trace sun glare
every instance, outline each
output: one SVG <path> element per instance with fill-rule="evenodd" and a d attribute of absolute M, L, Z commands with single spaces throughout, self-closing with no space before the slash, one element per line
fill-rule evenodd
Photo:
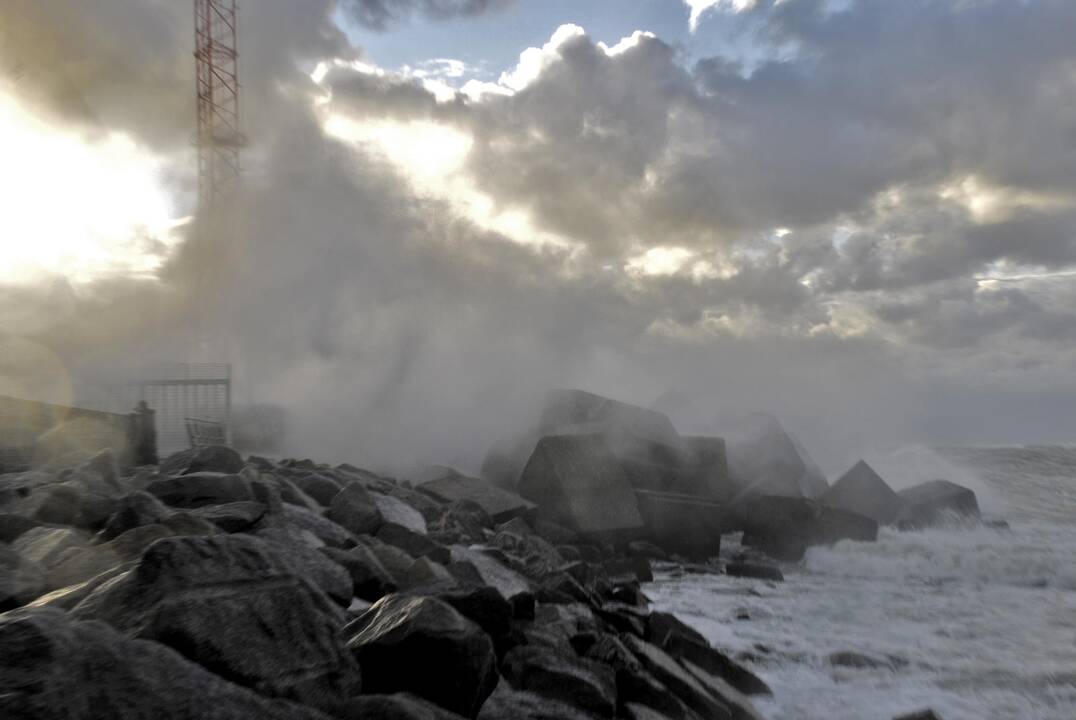
<path fill-rule="evenodd" d="M 76 132 L 51 126 L 22 107 L 12 96 L 0 93 L 0 192 L 5 210 L 0 216 L 0 283 L 24 283 L 46 276 L 62 275 L 77 283 L 112 275 L 150 275 L 163 262 L 173 242 L 171 232 L 175 225 L 171 200 L 160 181 L 158 162 L 125 135 L 110 133 L 92 142 Z"/>

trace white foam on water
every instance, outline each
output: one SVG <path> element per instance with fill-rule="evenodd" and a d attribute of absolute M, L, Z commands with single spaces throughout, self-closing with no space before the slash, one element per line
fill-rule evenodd
<path fill-rule="evenodd" d="M 1076 522 L 1057 522 L 1057 503 L 1066 501 L 1076 479 L 1059 475 L 1053 482 L 1039 482 L 1040 492 L 1053 493 L 1053 501 L 1040 497 L 1036 501 L 1056 511 L 1036 518 L 1025 501 L 1010 530 L 952 528 L 905 534 L 883 528 L 877 543 L 842 542 L 830 548 L 811 548 L 802 563 L 783 567 L 787 582 L 778 583 L 711 575 L 663 576 L 645 589 L 657 609 L 674 612 L 702 632 L 715 646 L 739 656 L 774 688 L 773 698 L 754 698 L 761 713 L 772 720 L 882 720 L 930 706 L 945 720 L 1076 719 Z M 891 667 L 859 668 L 833 667 L 828 655 L 849 650 L 890 663 Z M 1001 508 L 1010 494 L 994 477 L 990 481 Z M 1070 505 L 1060 513 L 1064 519 L 1076 517 L 1076 508 Z M 1021 482 L 1018 497 L 1035 483 Z M 730 542 L 726 552 L 735 553 L 737 544 Z"/>

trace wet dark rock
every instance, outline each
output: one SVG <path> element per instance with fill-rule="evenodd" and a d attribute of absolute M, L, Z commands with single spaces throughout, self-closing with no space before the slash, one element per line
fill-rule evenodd
<path fill-rule="evenodd" d="M 0 543 L 11 543 L 22 534 L 40 525 L 38 521 L 16 514 L 6 514 L 0 513 Z"/>
<path fill-rule="evenodd" d="M 878 658 L 852 651 L 843 651 L 830 654 L 827 658 L 828 662 L 835 667 L 842 667 L 860 669 L 884 669 L 895 670 L 907 663 L 895 658 Z"/>
<path fill-rule="evenodd" d="M 191 510 L 192 515 L 212 523 L 225 532 L 234 533 L 246 531 L 256 524 L 267 513 L 267 506 L 259 502 L 245 501 L 218 505 L 212 505 L 204 506 Z"/>
<path fill-rule="evenodd" d="M 293 505 L 286 505 L 281 516 L 266 517 L 261 526 L 307 531 L 327 546 L 345 549 L 354 545 L 357 537 L 340 525 L 319 512 Z"/>
<path fill-rule="evenodd" d="M 731 658 L 708 644 L 699 634 L 686 634 L 678 630 L 672 629 L 664 637 L 659 645 L 666 653 L 679 660 L 692 663 L 714 676 L 726 682 L 738 691 L 746 695 L 763 694 L 772 694 L 771 689 L 763 680 Z"/>
<path fill-rule="evenodd" d="M 647 626 L 647 617 L 649 613 L 647 609 L 616 602 L 607 602 L 594 609 L 596 616 L 604 621 L 606 625 L 620 633 L 631 633 L 641 638 L 645 637 Z"/>
<path fill-rule="evenodd" d="M 597 636 L 601 631 L 600 624 L 590 607 L 581 603 L 563 603 L 561 604 L 541 604 L 536 607 L 534 622 L 522 624 L 523 633 L 530 644 L 557 648 L 565 652 L 573 652 L 572 638 L 581 634 Z"/>
<path fill-rule="evenodd" d="M 870 518 L 880 525 L 887 525 L 894 521 L 901 511 L 904 501 L 866 462 L 860 460 L 834 483 L 832 487 L 819 497 L 820 502 L 829 506 L 853 512 Z"/>
<path fill-rule="evenodd" d="M 624 708 L 623 715 L 627 720 L 672 720 L 673 716 L 669 716 L 659 712 L 645 705 L 634 703 L 627 703 Z"/>
<path fill-rule="evenodd" d="M 222 677 L 265 694 L 289 698 L 318 707 L 330 707 L 361 691 L 361 676 L 339 633 L 344 615 L 307 575 L 299 574 L 299 564 L 284 550 L 245 534 L 202 537 L 165 538 L 150 546 L 132 571 L 102 585 L 70 612 L 77 620 L 101 620 L 131 636 L 162 642 Z"/>
<path fill-rule="evenodd" d="M 120 498 L 115 511 L 99 534 L 104 540 L 110 540 L 134 528 L 142 526 L 161 523 L 174 512 L 154 495 L 143 491 L 134 491 Z"/>
<path fill-rule="evenodd" d="M 60 588 L 44 594 L 38 597 L 32 602 L 28 603 L 27 607 L 55 608 L 63 610 L 70 610 L 87 597 L 99 586 L 132 569 L 136 563 L 130 562 L 112 567 L 86 581 Z"/>
<path fill-rule="evenodd" d="M 665 716 L 681 720 L 694 717 L 690 710 L 650 673 L 643 666 L 637 657 L 614 635 L 602 632 L 586 652 L 586 657 L 610 667 L 615 673 L 618 702 L 621 707 L 629 703 L 641 704 L 661 713 Z"/>
<path fill-rule="evenodd" d="M 454 563 L 461 562 L 469 563 L 479 574 L 481 582 L 494 588 L 511 604 L 516 618 L 533 618 L 535 599 L 531 584 L 527 579 L 489 555 L 476 549 L 456 545 L 451 547 L 451 558 Z"/>
<path fill-rule="evenodd" d="M 426 520 L 420 512 L 406 502 L 396 497 L 372 491 L 371 495 L 382 516 L 384 523 L 398 525 L 420 535 L 426 535 L 428 531 Z"/>
<path fill-rule="evenodd" d="M 334 716 L 339 720 L 464 720 L 462 716 L 444 709 L 420 697 L 407 693 L 397 693 L 389 695 L 364 695 L 350 700 L 334 710 Z"/>
<path fill-rule="evenodd" d="M 650 582 L 654 579 L 650 563 L 646 558 L 636 556 L 607 560 L 602 563 L 603 570 L 611 577 L 629 576 L 641 582 Z"/>
<path fill-rule="evenodd" d="M 485 540 L 487 530 L 493 526 L 492 520 L 479 505 L 468 501 L 459 501 L 449 505 L 437 519 L 428 524 L 428 532 L 433 540 L 447 544 L 466 544 L 479 543 Z"/>
<path fill-rule="evenodd" d="M 780 569 L 774 566 L 756 563 L 744 562 L 731 562 L 726 564 L 725 571 L 727 575 L 735 577 L 749 578 L 774 581 L 784 581 L 784 576 Z"/>
<path fill-rule="evenodd" d="M 669 556 L 667 552 L 650 541 L 642 540 L 636 540 L 628 543 L 626 547 L 627 553 L 631 556 L 659 560 L 667 560 Z"/>
<path fill-rule="evenodd" d="M 70 549 L 61 555 L 50 567 L 47 576 L 49 589 L 56 589 L 85 582 L 115 567 L 137 559 L 147 547 L 157 540 L 176 535 L 173 531 L 161 524 L 154 524 L 134 528 L 105 543 Z"/>
<path fill-rule="evenodd" d="M 539 577 L 556 571 L 565 564 L 564 559 L 551 544 L 536 534 L 517 534 L 505 531 L 499 531 L 489 539 L 489 545 L 502 551 L 506 554 L 522 559 L 526 574 L 531 577 Z"/>
<path fill-rule="evenodd" d="M 416 558 L 426 558 L 443 565 L 450 562 L 451 554 L 448 548 L 432 540 L 425 535 L 413 531 L 403 526 L 392 523 L 384 523 L 376 533 L 376 537 L 383 542 L 401 549 Z"/>
<path fill-rule="evenodd" d="M 400 588 L 410 590 L 432 586 L 455 586 L 457 582 L 456 578 L 445 566 L 426 557 L 420 557 L 415 559 L 401 577 Z"/>
<path fill-rule="evenodd" d="M 496 523 L 503 523 L 517 516 L 533 514 L 536 505 L 517 494 L 480 479 L 465 476 L 454 471 L 442 477 L 424 482 L 418 486 L 419 490 L 428 494 L 445 503 L 464 501 L 474 502 Z"/>
<path fill-rule="evenodd" d="M 535 594 L 536 598 L 539 602 L 563 604 L 580 602 L 595 607 L 600 604 L 600 600 L 596 594 L 585 587 L 569 574 L 564 572 L 557 572 L 546 577 L 537 587 Z"/>
<path fill-rule="evenodd" d="M 685 660 L 681 662 L 684 668 L 713 696 L 719 699 L 729 710 L 733 720 L 762 720 L 762 717 L 747 696 L 733 687 L 724 680 L 706 671 L 689 661 Z"/>
<path fill-rule="evenodd" d="M 777 560 L 793 562 L 801 560 L 808 546 L 819 544 L 830 544 L 846 539 L 871 542 L 877 540 L 878 524 L 869 518 L 847 511 L 826 507 L 808 499 L 777 496 L 760 496 L 749 499 L 740 506 L 739 512 L 744 530 L 743 545 L 758 549 Z"/>
<path fill-rule="evenodd" d="M 485 703 L 478 715 L 478 720 L 592 720 L 592 716 L 575 707 L 571 704 L 533 693 L 512 690 L 507 682 L 502 681 Z"/>
<path fill-rule="evenodd" d="M 611 718 L 616 711 L 616 684 L 613 670 L 602 664 L 559 652 L 547 647 L 517 646 L 506 654 L 501 664 L 501 673 L 514 689 L 533 693 L 567 703 L 595 716 Z"/>
<path fill-rule="evenodd" d="M 20 720 L 96 720 L 100 718 L 132 718 L 168 720 L 326 720 L 326 716 L 306 707 L 273 700 L 227 681 L 182 657 L 179 653 L 159 643 L 128 638 L 102 623 L 73 622 L 66 613 L 53 609 L 19 610 L 0 616 L 0 716 Z"/>
<path fill-rule="evenodd" d="M 465 617 L 479 625 L 493 641 L 496 649 L 502 649 L 510 636 L 513 617 L 512 605 L 494 589 L 488 586 L 455 584 L 451 587 L 443 586 L 426 591 L 429 595 L 445 602 Z M 410 591 L 403 594 L 416 594 Z"/>
<path fill-rule="evenodd" d="M 336 496 L 342 488 L 340 483 L 326 476 L 316 473 L 309 473 L 292 477 L 291 480 L 300 490 L 323 506 L 329 507 Z"/>
<path fill-rule="evenodd" d="M 675 616 L 669 613 L 654 611 L 649 616 L 646 640 L 661 647 L 669 633 L 676 632 L 685 637 L 703 645 L 707 644 L 705 637 Z"/>
<path fill-rule="evenodd" d="M 168 457 L 159 465 L 161 474 L 172 475 L 190 474 L 204 472 L 234 474 L 240 472 L 245 464 L 242 458 L 234 449 L 223 446 L 210 446 L 199 448 L 194 448 L 178 452 Z"/>
<path fill-rule="evenodd" d="M 237 475 L 208 472 L 200 472 L 155 480 L 146 487 L 146 491 L 155 496 L 168 506 L 183 508 L 195 508 L 207 505 L 217 505 L 235 502 L 255 500 L 249 482 Z"/>
<path fill-rule="evenodd" d="M 372 495 L 360 485 L 356 483 L 350 485 L 339 492 L 332 501 L 327 514 L 328 518 L 355 535 L 376 533 L 383 523 L 382 516 Z"/>
<path fill-rule="evenodd" d="M 714 697 L 683 667 L 661 649 L 631 635 L 624 635 L 621 639 L 624 644 L 640 661 L 643 667 L 674 693 L 679 699 L 696 712 L 707 718 L 722 719 L 732 718 L 730 710 L 724 703 Z"/>
<path fill-rule="evenodd" d="M 893 718 L 893 720 L 943 720 L 933 709 L 925 709 L 922 710 L 903 715 Z"/>
<path fill-rule="evenodd" d="M 73 548 L 82 548 L 90 543 L 90 537 L 85 533 L 77 529 L 40 526 L 27 531 L 15 539 L 10 547 L 24 558 L 39 565 L 47 570 L 62 558 L 63 554 Z"/>
<path fill-rule="evenodd" d="M 44 571 L 39 565 L 23 557 L 8 545 L 0 544 L 0 612 L 24 605 L 44 593 L 46 589 L 46 580 Z"/>
<path fill-rule="evenodd" d="M 568 562 L 578 562 L 582 560 L 581 554 L 577 547 L 572 545 L 561 545 L 556 547 L 557 552 Z"/>
<path fill-rule="evenodd" d="M 327 557 L 344 568 L 348 573 L 352 581 L 352 592 L 354 596 L 373 602 L 397 590 L 398 584 L 394 577 L 381 563 L 374 552 L 362 544 L 347 550 L 328 547 L 320 549 Z"/>
<path fill-rule="evenodd" d="M 539 518 L 535 518 L 530 521 L 535 534 L 547 542 L 554 545 L 567 544 L 578 544 L 581 540 L 578 533 L 557 523 L 547 519 Z"/>
<path fill-rule="evenodd" d="M 258 539 L 268 543 L 279 552 L 297 575 L 305 575 L 330 598 L 340 605 L 347 606 L 353 596 L 353 582 L 347 569 L 317 548 L 303 542 L 297 542 L 293 535 L 278 529 L 265 529 L 254 534 Z"/>
<path fill-rule="evenodd" d="M 444 708 L 468 717 L 474 717 L 497 683 L 496 658 L 491 640 L 477 624 L 466 618 L 446 603 L 435 598 L 391 595 L 381 599 L 362 615 L 344 628 L 349 647 L 363 670 L 365 692 L 373 693 L 411 692 Z"/>
<path fill-rule="evenodd" d="M 605 439 L 599 435 L 546 436 L 540 440 L 525 467 L 519 481 L 518 490 L 522 496 L 537 504 L 541 515 L 580 533 L 599 535 L 632 535 L 644 531 L 643 523 L 631 485 Z"/>
<path fill-rule="evenodd" d="M 980 512 L 975 493 L 969 489 L 945 480 L 932 480 L 898 492 L 905 504 L 897 520 L 897 524 L 902 530 L 917 529 L 945 523 L 951 519 L 979 521 Z"/>
<path fill-rule="evenodd" d="M 358 536 L 358 543 L 368 549 L 395 580 L 397 586 L 402 586 L 407 573 L 415 558 L 399 548 L 385 543 L 371 536 Z"/>

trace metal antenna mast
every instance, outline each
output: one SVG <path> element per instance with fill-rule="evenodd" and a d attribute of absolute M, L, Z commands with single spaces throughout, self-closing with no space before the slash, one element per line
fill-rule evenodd
<path fill-rule="evenodd" d="M 199 192 L 199 210 L 211 215 L 232 194 L 239 182 L 239 154 L 242 138 L 239 128 L 239 96 L 236 0 L 194 0 L 195 22 L 195 54 L 197 70 L 198 125 L 197 130 Z"/>

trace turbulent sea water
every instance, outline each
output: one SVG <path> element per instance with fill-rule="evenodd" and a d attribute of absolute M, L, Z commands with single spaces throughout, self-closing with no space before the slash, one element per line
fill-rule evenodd
<path fill-rule="evenodd" d="M 704 634 L 716 646 L 740 658 L 773 687 L 773 698 L 754 698 L 762 715 L 773 720 L 884 720 L 930 706 L 945 720 L 1023 719 L 1076 720 L 1076 447 L 918 449 L 871 462 L 885 478 L 920 475 L 916 480 L 944 477 L 976 489 L 984 517 L 1006 519 L 1009 530 L 982 526 L 904 533 L 883 529 L 876 544 L 844 542 L 828 548 L 811 548 L 802 563 L 782 566 L 787 582 L 773 583 L 712 575 L 662 575 L 646 588 L 655 609 L 673 612 Z M 835 667 L 829 656 L 849 650 L 877 660 L 875 667 Z M 735 539 L 722 549 L 723 556 L 737 551 Z"/>

